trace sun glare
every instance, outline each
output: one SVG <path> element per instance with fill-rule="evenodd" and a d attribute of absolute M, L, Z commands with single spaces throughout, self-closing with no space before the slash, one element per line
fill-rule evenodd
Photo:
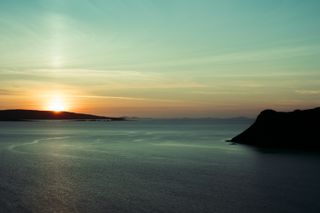
<path fill-rule="evenodd" d="M 58 112 L 64 111 L 66 110 L 66 106 L 64 102 L 61 98 L 57 97 L 54 98 L 50 101 L 48 106 L 48 110 Z"/>

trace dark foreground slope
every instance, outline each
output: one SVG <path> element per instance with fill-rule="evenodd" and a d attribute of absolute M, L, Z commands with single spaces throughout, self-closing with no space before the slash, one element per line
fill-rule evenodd
<path fill-rule="evenodd" d="M 246 130 L 237 136 L 231 139 L 232 142 L 252 145 L 264 147 L 294 148 L 309 149 L 320 148 L 320 108 L 305 110 L 296 110 L 292 112 L 277 112 L 273 110 L 265 110 L 261 112 L 254 123 Z"/>
<path fill-rule="evenodd" d="M 14 110 L 0 110 L 0 121 L 13 121 L 34 120 L 111 120 L 109 121 L 118 120 L 125 120 L 125 118 L 108 117 L 92 115 L 88 114 L 84 114 L 69 112 L 58 112 L 48 111 L 28 110 L 24 110 L 16 109 Z"/>

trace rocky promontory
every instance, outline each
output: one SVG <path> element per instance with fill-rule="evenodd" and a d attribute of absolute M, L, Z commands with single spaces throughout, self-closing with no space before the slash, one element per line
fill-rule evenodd
<path fill-rule="evenodd" d="M 320 107 L 312 109 L 304 110 L 297 110 L 290 112 L 279 112 L 272 110 L 265 110 L 260 113 L 254 123 L 246 130 L 229 141 L 242 144 L 247 144 L 262 147 L 269 147 L 296 148 L 307 149 L 320 148 L 320 111 Z"/>

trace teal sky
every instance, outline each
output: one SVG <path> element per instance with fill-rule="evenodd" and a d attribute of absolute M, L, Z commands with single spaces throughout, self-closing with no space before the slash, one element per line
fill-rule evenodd
<path fill-rule="evenodd" d="M 60 96 L 70 110 L 100 114 L 163 117 L 208 117 L 253 116 L 259 111 L 265 108 L 272 108 L 280 110 L 320 106 L 320 1 L 312 0 L 226 0 L 222 1 L 208 0 L 112 0 L 0 0 L 0 108 L 44 108 L 53 96 Z"/>

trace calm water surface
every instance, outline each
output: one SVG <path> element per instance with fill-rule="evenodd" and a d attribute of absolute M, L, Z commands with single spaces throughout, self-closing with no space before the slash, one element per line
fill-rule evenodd
<path fill-rule="evenodd" d="M 224 142 L 248 127 L 251 122 L 220 122 L 209 120 L 144 120 L 127 122 L 81 122 L 59 121 L 23 122 L 0 122 L 0 212 L 143 212 L 288 212 L 320 212 L 320 156 L 316 154 L 293 153 L 258 150 L 240 145 L 234 145 Z"/>

